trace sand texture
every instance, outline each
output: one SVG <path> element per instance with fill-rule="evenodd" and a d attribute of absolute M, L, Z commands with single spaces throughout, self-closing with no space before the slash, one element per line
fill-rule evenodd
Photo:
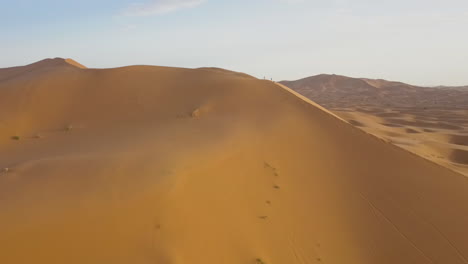
<path fill-rule="evenodd" d="M 319 75 L 292 82 L 281 82 L 296 91 L 326 107 L 350 123 L 368 132 L 425 158 L 468 176 L 468 87 L 419 87 L 397 82 L 393 82 L 382 80 L 360 79 L 334 75 Z"/>
<path fill-rule="evenodd" d="M 244 74 L 211 68 L 188 69 L 146 66 L 135 66 L 111 69 L 88 69 L 61 59 L 52 59 L 22 67 L 0 69 L 0 228 L 0 263 L 13 264 L 91 264 L 114 263 L 207 264 L 211 263 L 296 264 L 320 263 L 349 264 L 441 263 L 466 264 L 468 255 L 468 181 L 464 176 L 431 162 L 360 130 L 286 88 L 269 81 L 259 80 Z M 466 138 L 456 137 L 454 141 L 465 143 Z"/>

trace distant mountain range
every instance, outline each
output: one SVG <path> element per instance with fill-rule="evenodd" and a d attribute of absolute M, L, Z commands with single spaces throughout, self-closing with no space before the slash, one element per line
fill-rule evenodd
<path fill-rule="evenodd" d="M 400 82 L 377 79 L 353 78 L 344 76 L 323 74 L 294 81 L 282 81 L 280 83 L 300 93 L 314 101 L 328 108 L 333 108 L 363 106 L 409 107 L 454 108 L 461 108 L 468 106 L 468 86 L 458 87 L 439 86 L 437 87 L 426 87 L 416 86 Z"/>

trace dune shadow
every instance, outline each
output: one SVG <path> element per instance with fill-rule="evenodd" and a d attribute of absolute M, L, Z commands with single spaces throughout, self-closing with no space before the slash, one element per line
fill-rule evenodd
<path fill-rule="evenodd" d="M 416 134 L 421 133 L 419 131 L 414 129 L 408 128 L 404 131 L 407 133 L 412 134 Z"/>
<path fill-rule="evenodd" d="M 449 140 L 450 143 L 458 145 L 468 146 L 468 135 L 452 135 Z"/>
<path fill-rule="evenodd" d="M 464 150 L 456 149 L 450 154 L 449 158 L 450 160 L 451 161 L 455 163 L 464 165 L 468 165 L 468 151 Z"/>
<path fill-rule="evenodd" d="M 349 120 L 348 122 L 352 125 L 358 127 L 364 127 L 366 126 L 362 123 L 356 120 Z"/>

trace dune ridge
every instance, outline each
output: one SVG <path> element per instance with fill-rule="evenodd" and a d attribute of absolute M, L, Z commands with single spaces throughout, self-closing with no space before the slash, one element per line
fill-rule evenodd
<path fill-rule="evenodd" d="M 452 109 L 465 109 L 468 102 L 468 90 L 461 87 L 425 87 L 412 85 L 400 82 L 390 81 L 380 79 L 354 78 L 338 75 L 321 74 L 293 81 L 282 81 L 280 83 L 302 94 L 327 108 L 373 107 L 382 107 L 397 108 L 402 107 L 433 108 L 448 107 Z"/>
<path fill-rule="evenodd" d="M 0 168 L 4 167 L 0 176 L 0 263 L 22 263 L 251 263 L 256 264 L 301 263 L 467 263 L 468 249 L 468 183 L 465 177 L 362 132 L 314 103 L 273 82 L 213 70 L 142 66 L 94 70 L 62 65 L 38 69 L 32 75 L 20 67 L 14 71 L 25 73 L 0 81 Z"/>
<path fill-rule="evenodd" d="M 69 59 L 65 59 L 65 63 L 66 62 L 74 66 L 82 69 L 84 69 L 88 68 L 83 65 L 77 62 L 72 59 L 68 58 Z"/>

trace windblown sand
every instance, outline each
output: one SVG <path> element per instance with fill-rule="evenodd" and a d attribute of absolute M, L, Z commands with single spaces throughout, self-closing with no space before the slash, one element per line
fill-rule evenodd
<path fill-rule="evenodd" d="M 79 67 L 57 58 L 26 66 L 0 70 L 0 167 L 4 168 L 0 174 L 0 263 L 14 264 L 31 263 L 41 264 L 166 263 L 184 264 L 231 263 L 273 264 L 296 263 L 390 264 L 401 263 L 468 263 L 468 182 L 465 177 L 365 133 L 286 88 L 269 81 L 258 80 L 247 75 L 216 69 L 189 69 L 143 66 L 98 70 Z M 465 137 L 454 137 L 453 141 L 465 143 Z"/>

